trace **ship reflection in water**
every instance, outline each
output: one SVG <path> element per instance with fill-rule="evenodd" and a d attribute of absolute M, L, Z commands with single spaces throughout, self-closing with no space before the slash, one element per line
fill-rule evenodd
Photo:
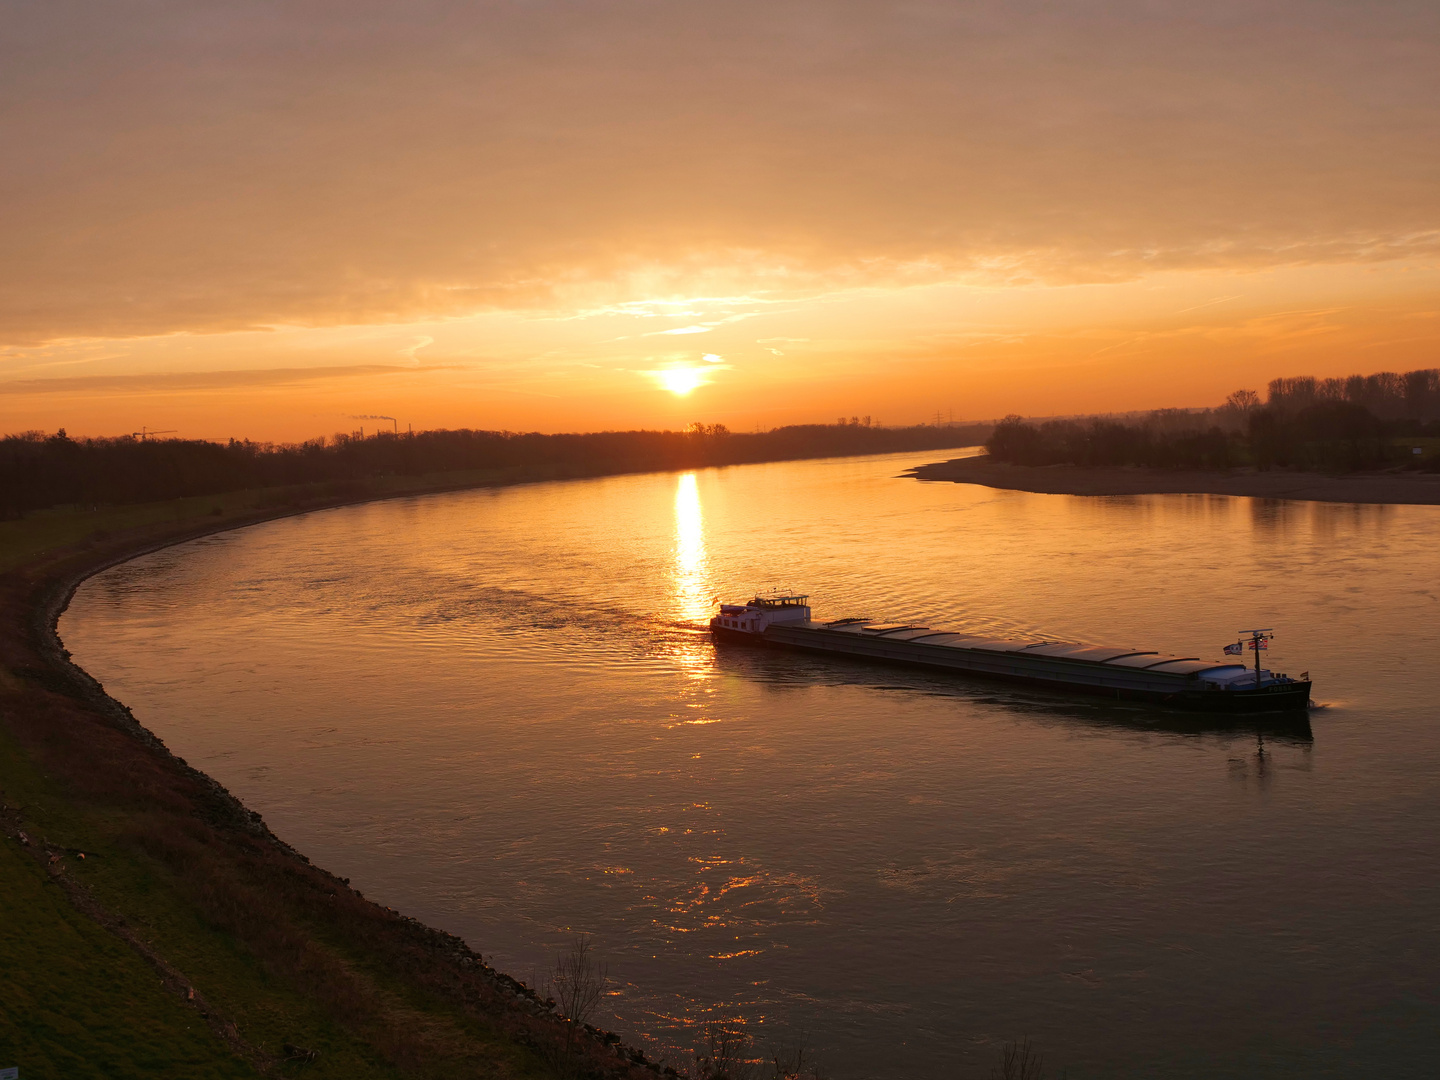
<path fill-rule="evenodd" d="M 461 935 L 516 977 L 549 970 L 572 932 L 588 931 L 618 984 L 600 1021 L 679 1065 L 690 1061 L 706 1021 L 746 1019 L 763 1055 L 807 1035 L 834 1080 L 901 1080 L 988 1075 L 1000 1043 L 1029 1034 L 1054 1075 L 1187 1078 L 1429 1075 L 1440 1054 L 1434 867 L 1440 864 L 1440 618 L 1440 507 L 1392 507 L 1376 512 L 1198 496 L 1080 499 L 899 479 L 920 458 L 904 455 L 607 478 L 389 501 L 274 522 L 144 557 L 86 582 L 59 627 L 67 648 L 169 746 L 247 801 L 283 839 L 380 902 Z M 816 615 L 957 626 L 1007 639 L 1043 632 L 1074 641 L 1150 642 L 1210 661 L 1242 626 L 1277 628 L 1267 664 L 1316 675 L 1317 711 L 1221 716 L 1094 701 L 821 655 L 714 648 L 706 627 L 714 597 L 741 598 L 786 583 L 823 601 Z"/>

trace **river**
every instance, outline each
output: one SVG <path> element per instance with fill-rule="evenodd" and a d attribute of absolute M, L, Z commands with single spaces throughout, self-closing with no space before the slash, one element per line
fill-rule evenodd
<path fill-rule="evenodd" d="M 1069 1077 L 1357 1077 L 1426 1075 L 1440 1051 L 1440 508 L 1284 502 L 1198 495 L 1105 498 L 1029 494 L 900 478 L 903 469 L 938 456 L 909 454 L 620 477 L 404 498 L 307 514 L 182 544 L 109 569 L 82 586 L 59 626 L 73 656 L 181 756 L 227 785 L 287 841 L 379 902 L 462 936 L 503 971 L 541 982 L 573 934 L 589 933 L 613 983 L 599 1022 L 683 1065 L 705 1020 L 743 1022 L 760 1052 L 805 1040 L 833 1080 L 987 1077 L 1003 1042 L 1026 1037 Z M 714 646 L 701 628 L 714 603 L 777 587 L 810 593 L 817 617 L 861 616 L 1145 647 L 1210 659 L 1244 627 L 1276 628 L 1267 667 L 1312 675 L 1318 704 L 1308 723 L 1261 718 L 1230 727 L 1150 707 L 1124 708 L 895 669 Z"/>

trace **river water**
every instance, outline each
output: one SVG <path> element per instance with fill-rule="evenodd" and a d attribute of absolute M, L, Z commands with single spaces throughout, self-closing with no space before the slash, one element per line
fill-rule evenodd
<path fill-rule="evenodd" d="M 744 1021 L 759 1051 L 806 1041 L 834 1080 L 987 1077 L 1002 1043 L 1026 1036 L 1069 1077 L 1432 1076 L 1440 1045 L 1440 508 L 1296 503 L 1194 495 L 1105 498 L 1027 494 L 899 477 L 934 454 L 802 462 L 535 485 L 403 499 L 307 514 L 185 544 L 115 567 L 83 585 L 60 625 L 67 648 L 179 754 L 229 787 L 289 842 L 378 901 L 463 936 L 504 971 L 541 982 L 573 933 L 590 933 L 614 985 L 599 1021 L 681 1065 L 705 1020 Z M 742 599 L 771 586 L 808 591 L 819 618 L 852 615 L 1145 647 L 1210 658 L 1241 628 L 1275 627 L 1268 667 L 1313 674 L 1318 707 L 1306 721 L 1248 720 L 1230 728 L 1148 707 L 1121 708 L 895 669 L 714 646 L 701 628 L 715 598 Z"/>

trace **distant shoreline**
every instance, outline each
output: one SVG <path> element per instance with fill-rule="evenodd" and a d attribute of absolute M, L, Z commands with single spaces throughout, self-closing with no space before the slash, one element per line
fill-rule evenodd
<path fill-rule="evenodd" d="M 1206 494 L 1303 501 L 1384 504 L 1440 505 L 1440 474 L 1400 473 L 1361 473 L 1332 475 L 1285 471 L 1186 471 L 1120 466 L 1025 466 L 994 462 L 984 455 L 917 466 L 906 474 L 921 480 L 977 484 L 999 489 L 1038 493 L 1092 496 L 1123 496 L 1147 494 Z"/>

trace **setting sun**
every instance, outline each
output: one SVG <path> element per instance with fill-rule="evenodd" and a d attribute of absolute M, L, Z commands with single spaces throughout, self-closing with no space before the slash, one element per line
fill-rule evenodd
<path fill-rule="evenodd" d="M 677 396 L 686 396 L 700 386 L 710 382 L 703 369 L 687 367 L 665 369 L 651 373 L 661 387 Z"/>

